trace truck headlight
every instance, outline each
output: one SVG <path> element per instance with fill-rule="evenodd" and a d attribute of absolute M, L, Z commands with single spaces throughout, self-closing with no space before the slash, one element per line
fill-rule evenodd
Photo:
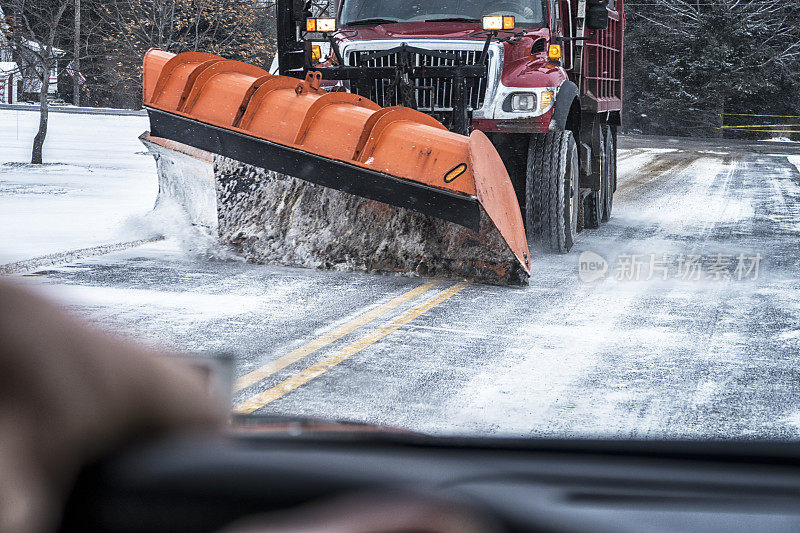
<path fill-rule="evenodd" d="M 531 112 L 537 110 L 537 95 L 534 93 L 513 93 L 507 98 L 508 111 L 517 112 Z"/>

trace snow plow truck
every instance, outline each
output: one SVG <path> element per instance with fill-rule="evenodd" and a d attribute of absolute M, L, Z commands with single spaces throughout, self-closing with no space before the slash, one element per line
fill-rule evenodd
<path fill-rule="evenodd" d="M 327 268 L 459 277 L 500 284 L 526 284 L 531 273 L 531 243 L 535 251 L 567 253 L 583 229 L 597 227 L 611 216 L 616 180 L 616 132 L 621 120 L 624 17 L 623 0 L 343 0 L 327 9 L 336 17 L 324 17 L 312 2 L 277 0 L 277 55 L 270 71 L 207 53 L 149 50 L 144 59 L 143 96 L 151 127 L 141 138 L 156 158 L 160 182 L 159 203 L 167 198 L 181 204 L 194 223 L 208 228 L 251 261 Z"/>

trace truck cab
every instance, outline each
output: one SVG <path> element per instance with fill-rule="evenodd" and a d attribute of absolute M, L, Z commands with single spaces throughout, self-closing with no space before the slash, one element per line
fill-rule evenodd
<path fill-rule="evenodd" d="M 554 92 L 567 78 L 564 70 L 553 65 L 547 67 L 548 12 L 543 0 L 522 0 L 493 6 L 491 2 L 477 2 L 464 6 L 464 2 L 445 3 L 430 1 L 387 12 L 380 11 L 381 2 L 371 3 L 364 0 L 343 0 L 339 16 L 343 30 L 358 32 L 354 37 L 342 39 L 340 46 L 345 64 L 356 66 L 365 54 L 394 48 L 404 43 L 414 47 L 459 56 L 462 65 L 475 66 L 485 63 L 487 68 L 483 76 L 465 79 L 469 129 L 479 129 L 485 132 L 515 132 L 522 133 L 547 132 L 552 113 Z M 434 116 L 450 128 L 454 128 L 454 77 L 410 79 L 415 93 L 417 109 Z M 488 41 L 482 22 L 484 16 L 514 17 L 514 29 L 496 33 L 497 37 Z M 405 105 L 399 93 L 385 95 L 379 82 L 371 86 L 369 96 L 377 98 L 380 105 Z M 360 13 L 368 13 L 373 20 L 381 13 L 385 16 L 404 17 L 396 23 L 365 27 L 358 26 Z M 455 66 L 455 60 L 440 57 L 413 55 L 411 60 L 422 66 Z M 368 66 L 395 66 L 399 58 L 393 55 L 367 61 Z"/>
<path fill-rule="evenodd" d="M 578 232 L 610 219 L 616 182 L 616 132 L 622 107 L 622 50 L 624 22 L 623 0 L 507 0 L 502 1 L 428 0 L 342 0 L 335 9 L 336 19 L 313 13 L 311 4 L 283 2 L 278 8 L 278 66 L 280 74 L 303 77 L 310 71 L 320 71 L 329 90 L 357 93 L 384 107 L 404 105 L 432 116 L 454 132 L 466 135 L 478 129 L 489 136 L 505 163 L 525 218 L 528 235 L 545 249 L 564 253 L 572 247 Z"/>

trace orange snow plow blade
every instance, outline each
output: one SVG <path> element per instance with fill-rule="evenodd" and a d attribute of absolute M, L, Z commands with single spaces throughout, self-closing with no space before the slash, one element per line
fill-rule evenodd
<path fill-rule="evenodd" d="M 260 168 L 361 197 L 435 217 L 480 233 L 484 215 L 499 233 L 527 280 L 530 270 L 527 241 L 515 192 L 502 160 L 488 138 L 478 130 L 468 137 L 450 132 L 440 122 L 420 112 L 405 107 L 384 107 L 352 93 L 328 92 L 320 88 L 320 73 L 310 73 L 305 80 L 272 75 L 255 66 L 203 53 L 174 54 L 152 49 L 144 59 L 143 100 L 150 116 L 150 137 L 167 139 Z M 471 269 L 479 262 L 471 258 Z"/>

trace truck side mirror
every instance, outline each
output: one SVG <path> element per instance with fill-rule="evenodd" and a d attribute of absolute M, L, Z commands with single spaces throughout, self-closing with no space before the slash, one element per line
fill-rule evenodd
<path fill-rule="evenodd" d="M 608 1 L 606 0 L 590 0 L 587 2 L 586 21 L 586 25 L 589 30 L 604 30 L 608 28 L 609 22 L 609 14 L 607 9 Z"/>

